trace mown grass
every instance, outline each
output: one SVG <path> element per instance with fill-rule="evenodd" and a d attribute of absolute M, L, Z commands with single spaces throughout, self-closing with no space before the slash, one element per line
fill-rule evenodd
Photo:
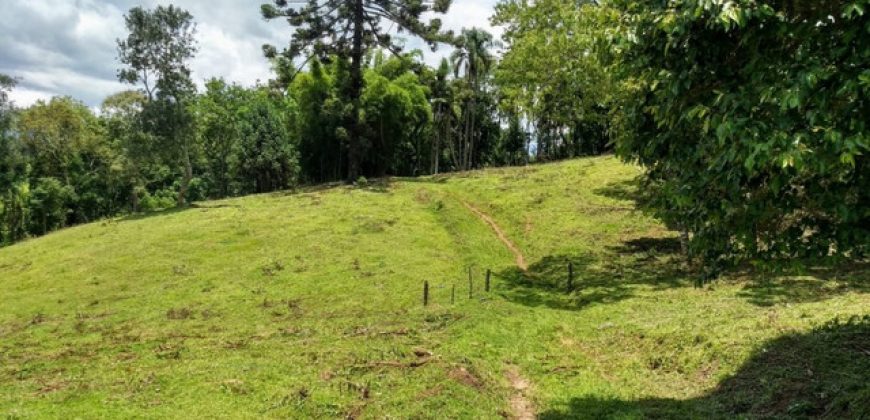
<path fill-rule="evenodd" d="M 677 255 L 675 237 L 655 221 L 633 210 L 634 169 L 606 156 L 531 167 L 488 170 L 444 176 L 386 181 L 364 188 L 332 187 L 203 203 L 187 210 L 106 221 L 68 229 L 0 250 L 0 414 L 10 417 L 231 417 L 496 418 L 511 414 L 511 387 L 504 372 L 515 368 L 531 382 L 528 396 L 540 418 L 796 416 L 868 416 L 870 321 L 848 318 L 870 314 L 870 286 L 865 265 L 813 270 L 801 275 L 765 278 L 744 273 L 698 289 Z M 462 202 L 489 213 L 524 254 L 530 266 L 526 273 L 516 268 L 513 255 Z M 422 282 L 432 284 L 431 305 L 422 308 Z M 483 292 L 483 270 L 494 271 L 492 293 Z M 574 266 L 574 288 L 566 289 L 567 263 Z M 475 290 L 469 299 L 467 271 L 471 266 Z"/>

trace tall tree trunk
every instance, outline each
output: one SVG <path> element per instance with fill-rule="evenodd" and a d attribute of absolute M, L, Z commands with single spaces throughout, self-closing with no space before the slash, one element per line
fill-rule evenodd
<path fill-rule="evenodd" d="M 132 190 L 131 197 L 131 199 L 132 213 L 136 213 L 139 211 L 140 201 L 138 194 L 137 188 L 135 185 Z"/>
<path fill-rule="evenodd" d="M 439 103 L 438 108 L 436 115 L 435 122 L 436 120 L 436 126 L 434 130 L 435 137 L 434 139 L 432 151 L 432 166 L 429 172 L 436 175 L 438 174 L 438 169 L 440 150 L 440 146 L 442 134 L 442 129 L 439 123 L 443 119 L 442 108 L 442 104 Z"/>
<path fill-rule="evenodd" d="M 473 169 L 473 155 L 475 142 L 476 132 L 477 128 L 475 127 L 476 117 L 476 99 L 472 99 L 472 104 L 471 109 L 472 111 L 470 115 L 470 136 L 468 149 L 467 168 L 469 170 Z M 473 96 L 473 98 L 476 98 L 476 92 Z"/>
<path fill-rule="evenodd" d="M 679 232 L 679 237 L 681 252 L 683 256 L 688 256 L 688 250 L 689 236 L 688 231 L 684 228 L 680 227 Z"/>
<path fill-rule="evenodd" d="M 419 175 L 422 158 L 421 147 L 421 136 L 418 129 L 414 129 L 415 147 L 415 158 L 413 172 L 412 176 L 417 176 Z"/>
<path fill-rule="evenodd" d="M 184 172 L 182 178 L 177 198 L 177 207 L 183 207 L 186 202 L 186 198 L 192 176 L 192 166 L 189 153 L 189 148 L 186 141 L 182 149 L 182 157 L 184 166 L 183 169 Z"/>
<path fill-rule="evenodd" d="M 440 146 L 440 133 L 439 135 L 436 139 L 436 143 L 434 149 L 434 163 L 432 173 L 436 175 L 439 173 L 439 168 Z"/>
<path fill-rule="evenodd" d="M 221 190 L 222 198 L 229 196 L 229 170 L 228 157 L 228 153 L 224 153 L 220 160 L 221 166 L 221 172 L 220 176 Z"/>
<path fill-rule="evenodd" d="M 348 180 L 352 182 L 356 180 L 360 174 L 361 147 L 360 122 L 360 98 L 362 90 L 362 63 L 363 53 L 362 49 L 364 16 L 363 0 L 356 0 L 354 4 L 354 19 L 353 24 L 354 28 L 351 58 L 352 59 L 350 73 L 350 94 L 352 101 L 352 111 L 350 133 L 348 152 Z"/>
<path fill-rule="evenodd" d="M 453 120 L 451 119 L 447 120 L 445 130 L 448 134 L 447 143 L 448 149 L 454 170 L 461 170 L 461 141 L 462 143 L 461 121 L 457 121 L 458 132 L 454 134 Z"/>
<path fill-rule="evenodd" d="M 377 161 L 377 173 L 379 177 L 384 177 L 387 172 L 387 167 L 389 164 L 390 157 L 386 152 L 386 144 L 384 139 L 383 118 L 379 118 L 379 142 L 377 145 L 379 151 L 378 155 L 380 155 Z"/>
<path fill-rule="evenodd" d="M 473 159 L 474 140 L 476 133 L 475 123 L 476 119 L 476 109 L 478 88 L 477 79 L 477 70 L 475 66 L 470 66 L 467 73 L 471 93 L 471 97 L 468 108 L 468 137 L 466 146 L 465 169 L 468 170 L 472 169 Z"/>
<path fill-rule="evenodd" d="M 524 151 L 524 161 L 525 165 L 529 165 L 530 161 L 530 155 L 531 133 L 531 124 L 532 116 L 530 112 L 526 119 L 526 125 L 524 133 L 524 142 L 525 146 Z"/>
<path fill-rule="evenodd" d="M 465 119 L 465 130 L 462 161 L 462 170 L 464 171 L 469 169 L 469 160 L 471 144 L 473 133 L 472 121 L 473 117 L 471 110 L 472 106 L 472 101 L 470 100 L 466 102 Z"/>

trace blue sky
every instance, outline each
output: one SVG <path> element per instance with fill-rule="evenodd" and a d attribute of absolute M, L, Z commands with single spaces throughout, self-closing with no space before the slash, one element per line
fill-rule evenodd
<path fill-rule="evenodd" d="M 246 85 L 269 79 L 271 75 L 268 63 L 262 56 L 260 46 L 266 42 L 281 47 L 289 41 L 290 27 L 283 21 L 264 22 L 259 15 L 259 7 L 263 0 L 177 0 L 172 2 L 148 0 L 4 0 L 0 17 L 0 72 L 19 78 L 19 85 L 11 95 L 18 106 L 27 106 L 39 99 L 46 99 L 56 95 L 69 95 L 95 107 L 110 94 L 130 87 L 118 83 L 115 74 L 120 65 L 116 58 L 116 39 L 126 36 L 122 15 L 133 6 L 153 7 L 159 4 L 174 4 L 190 11 L 196 20 L 199 51 L 191 64 L 195 81 L 200 84 L 207 78 L 220 77 Z M 500 31 L 490 25 L 488 19 L 497 0 L 454 0 L 449 13 L 442 17 L 445 28 L 457 30 L 474 26 L 488 29 L 498 36 Z M 435 63 L 450 51 L 446 46 L 434 53 L 424 49 L 427 62 Z M 408 47 L 419 48 L 420 43 L 409 40 Z"/>

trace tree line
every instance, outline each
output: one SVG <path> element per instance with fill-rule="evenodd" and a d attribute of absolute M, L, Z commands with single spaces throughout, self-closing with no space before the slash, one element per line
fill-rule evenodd
<path fill-rule="evenodd" d="M 0 245 L 70 226 L 120 214 L 152 211 L 212 199 L 293 188 L 299 185 L 342 180 L 356 181 L 363 177 L 412 176 L 530 162 L 531 134 L 521 127 L 520 118 L 501 107 L 494 74 L 493 36 L 475 27 L 456 34 L 441 31 L 437 18 L 427 25 L 418 21 L 421 12 L 445 10 L 449 2 L 422 6 L 412 2 L 366 3 L 360 56 L 354 55 L 353 30 L 344 39 L 312 9 L 306 18 L 281 1 L 263 7 L 264 18 L 292 17 L 293 24 L 302 29 L 285 52 L 266 45 L 263 51 L 274 67 L 274 79 L 250 88 L 222 79 L 208 79 L 198 91 L 187 65 L 197 52 L 194 16 L 179 7 L 133 8 L 124 16 L 128 35 L 118 40 L 119 80 L 131 85 L 131 89 L 108 96 L 96 110 L 71 97 L 55 97 L 22 109 L 14 106 L 8 96 L 18 80 L 3 74 L 0 83 Z M 421 51 L 404 51 L 372 18 L 391 15 L 402 27 L 428 41 L 453 49 L 435 68 L 424 63 Z M 336 20 L 356 18 L 347 10 L 354 2 L 329 1 Z"/>
<path fill-rule="evenodd" d="M 4 243 L 111 214 L 180 205 L 193 201 L 287 188 L 298 184 L 387 175 L 419 175 L 499 165 L 510 165 L 610 152 L 643 167 L 638 197 L 640 206 L 679 232 L 686 254 L 708 279 L 727 269 L 750 265 L 776 269 L 808 261 L 863 260 L 870 242 L 870 205 L 867 163 L 870 114 L 870 0 L 764 0 L 649 2 L 622 0 L 500 0 L 491 21 L 505 29 L 501 41 L 478 29 L 444 31 L 437 17 L 423 23 L 421 16 L 446 12 L 450 1 L 382 0 L 277 0 L 261 8 L 264 19 L 286 19 L 294 34 L 286 49 L 264 46 L 264 54 L 273 64 L 275 79 L 256 87 L 243 87 L 220 80 L 208 81 L 204 92 L 197 92 L 185 63 L 195 52 L 192 16 L 179 8 L 132 9 L 126 17 L 130 36 L 119 42 L 120 78 L 139 88 L 110 97 L 97 115 L 70 98 L 56 98 L 19 111 L 10 105 L 6 93 L 16 81 L 3 76 L 0 110 L 2 196 L 0 234 Z M 453 51 L 437 67 L 426 66 L 418 52 L 402 51 L 402 42 L 384 24 L 436 46 L 445 45 Z M 505 52 L 496 58 L 491 51 L 500 43 Z"/>

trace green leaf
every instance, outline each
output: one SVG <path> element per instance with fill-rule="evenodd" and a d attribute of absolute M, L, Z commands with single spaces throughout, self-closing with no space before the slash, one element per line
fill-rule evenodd
<path fill-rule="evenodd" d="M 857 1 L 850 4 L 847 4 L 845 8 L 844 7 L 843 17 L 851 19 L 856 16 L 863 16 L 864 12 L 864 5 Z"/>

